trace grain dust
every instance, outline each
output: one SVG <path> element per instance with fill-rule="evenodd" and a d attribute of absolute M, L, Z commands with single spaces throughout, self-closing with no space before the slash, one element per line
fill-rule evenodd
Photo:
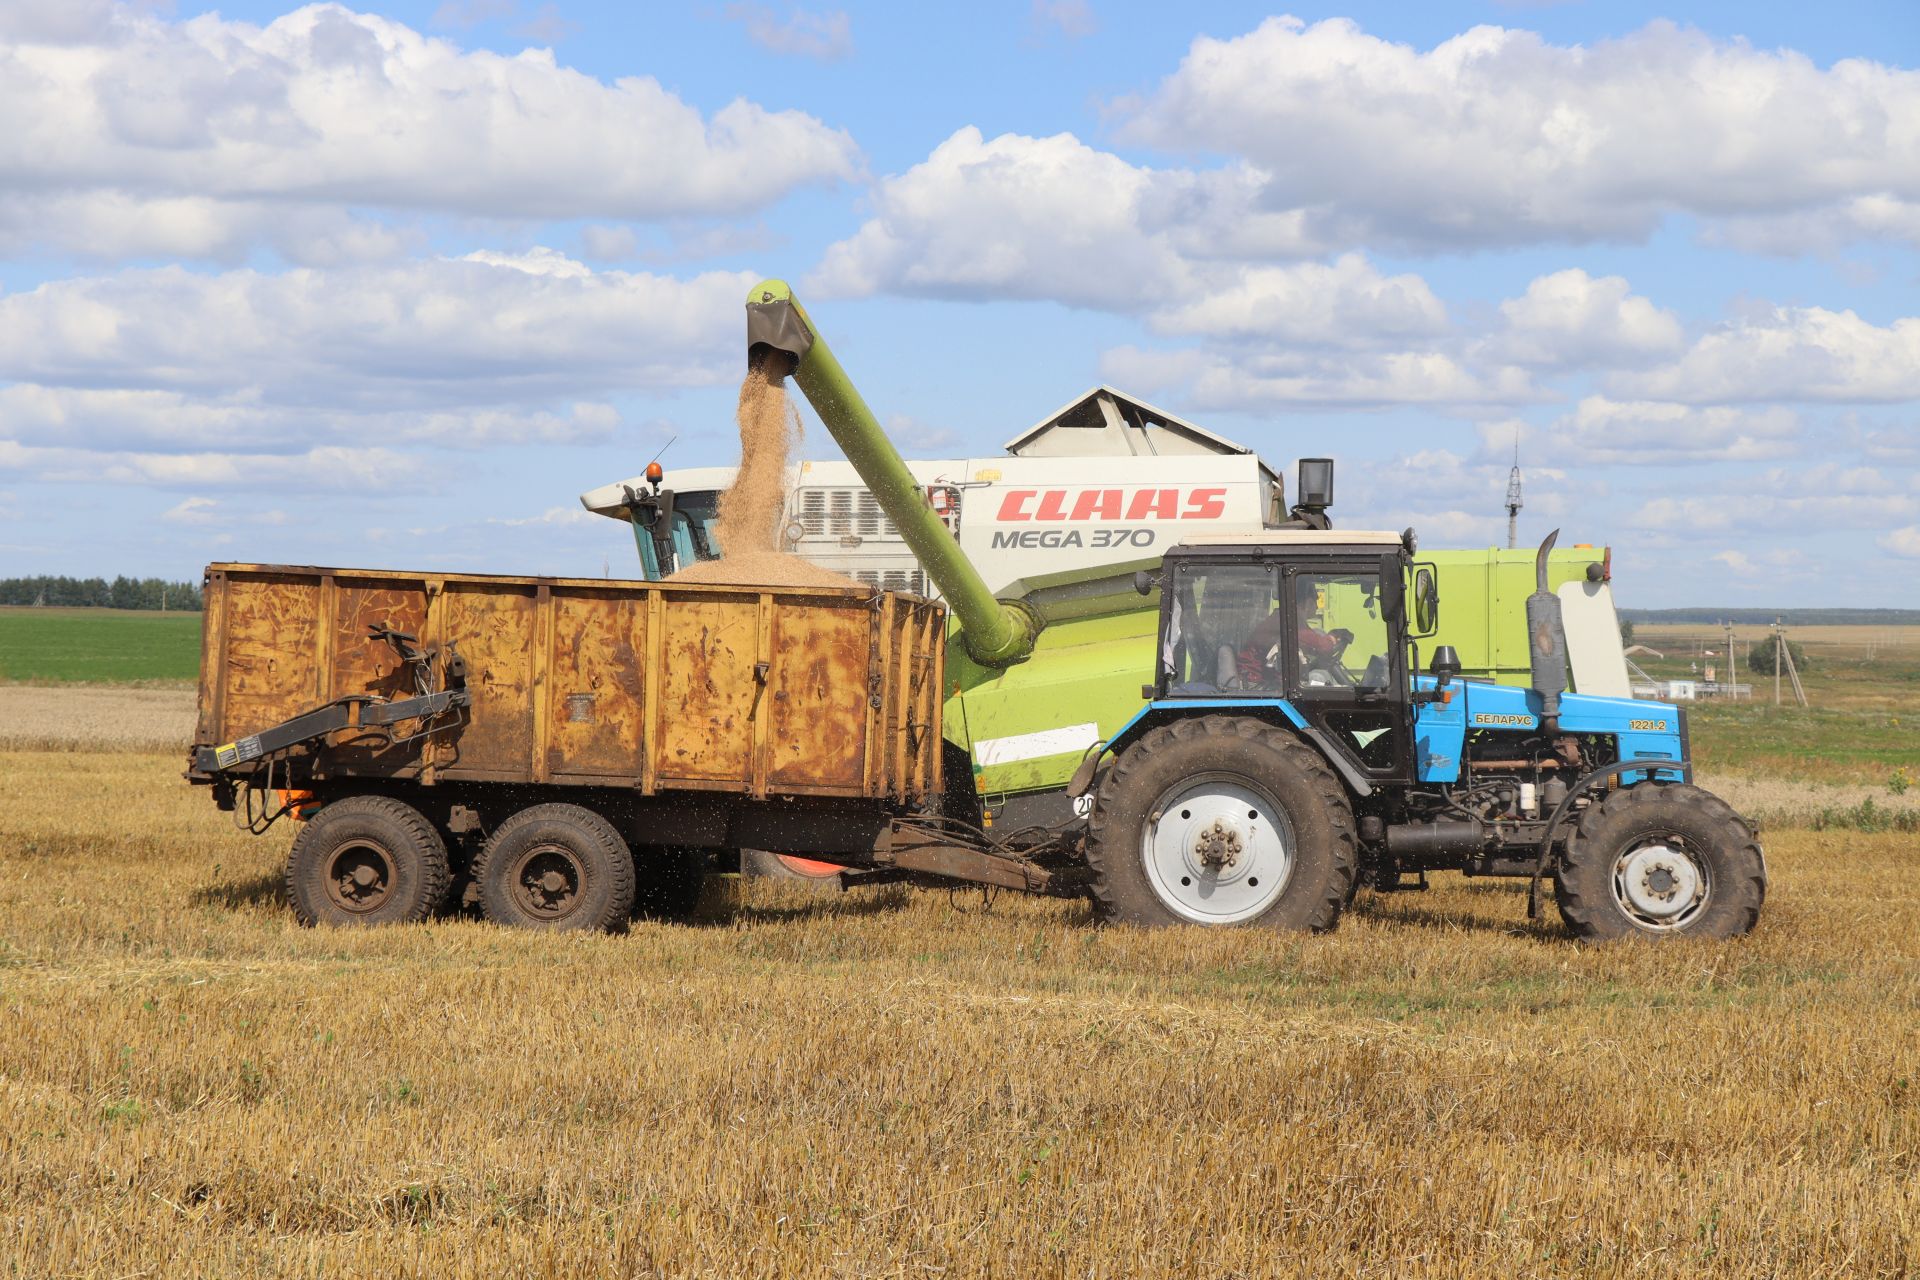
<path fill-rule="evenodd" d="M 674 582 L 749 585 L 860 587 L 861 583 L 812 564 L 781 548 L 780 523 L 784 511 L 788 459 L 792 444 L 802 436 L 799 415 L 789 401 L 785 380 L 774 361 L 758 361 L 751 366 L 741 385 L 737 417 L 741 443 L 740 465 L 734 482 L 719 498 L 715 533 L 723 553 L 721 559 L 688 566 L 671 576 Z"/>

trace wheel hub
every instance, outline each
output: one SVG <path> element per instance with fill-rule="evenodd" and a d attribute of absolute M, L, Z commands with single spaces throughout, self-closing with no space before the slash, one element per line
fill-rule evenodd
<path fill-rule="evenodd" d="M 532 915 L 549 920 L 564 917 L 577 908 L 581 900 L 582 873 L 578 862 L 568 850 L 556 845 L 535 847 L 524 856 L 512 881 L 521 906 Z"/>
<path fill-rule="evenodd" d="M 1285 890 L 1293 868 L 1293 835 L 1284 811 L 1261 786 L 1240 775 L 1222 773 L 1189 778 L 1170 788 L 1151 812 L 1142 834 L 1141 856 L 1155 895 L 1177 916 L 1196 923 L 1230 924 L 1254 918 L 1270 908 Z"/>
<path fill-rule="evenodd" d="M 1659 930 L 1677 929 L 1698 916 L 1706 901 L 1708 885 L 1703 866 L 1678 838 L 1662 837 L 1644 843 L 1628 851 L 1617 861 L 1614 879 L 1615 896 L 1624 911 L 1643 927 Z"/>
<path fill-rule="evenodd" d="M 1214 868 L 1230 867 L 1237 863 L 1245 846 L 1245 840 L 1240 829 L 1217 817 L 1213 822 L 1197 831 L 1192 841 L 1192 852 L 1202 866 Z"/>
<path fill-rule="evenodd" d="M 349 913 L 362 914 L 374 911 L 386 903 L 393 890 L 393 860 L 384 848 L 367 841 L 355 841 L 339 848 L 328 863 L 324 889 L 329 900 L 338 908 Z"/>

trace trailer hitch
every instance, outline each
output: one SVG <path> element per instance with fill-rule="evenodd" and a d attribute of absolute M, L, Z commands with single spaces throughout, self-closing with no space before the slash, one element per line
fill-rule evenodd
<path fill-rule="evenodd" d="M 369 626 L 370 638 L 393 643 L 411 674 L 417 695 L 397 700 L 372 694 L 350 694 L 235 741 L 214 746 L 195 747 L 191 771 L 206 776 L 220 775 L 340 730 L 369 729 L 385 737 L 387 745 L 398 745 L 454 726 L 433 723 L 452 709 L 471 707 L 472 698 L 466 683 L 466 664 L 454 645 L 448 643 L 442 667 L 444 682 L 441 688 L 433 688 L 433 665 L 439 651 L 418 649 L 416 636 L 379 624 Z M 390 727 L 415 720 L 422 722 L 421 730 L 397 739 Z"/>

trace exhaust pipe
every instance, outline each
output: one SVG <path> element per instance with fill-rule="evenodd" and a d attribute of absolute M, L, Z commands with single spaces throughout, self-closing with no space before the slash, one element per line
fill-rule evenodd
<path fill-rule="evenodd" d="M 1533 690 L 1540 695 L 1542 728 L 1549 733 L 1557 733 L 1559 728 L 1560 701 L 1569 684 L 1561 601 L 1548 587 L 1548 558 L 1560 532 L 1557 528 L 1542 541 L 1536 556 L 1536 592 L 1528 597 L 1525 608 L 1529 635 L 1531 679 Z"/>

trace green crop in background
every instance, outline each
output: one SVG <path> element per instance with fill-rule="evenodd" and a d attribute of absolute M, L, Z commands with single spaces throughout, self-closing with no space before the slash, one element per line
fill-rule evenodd
<path fill-rule="evenodd" d="M 150 682 L 191 682 L 197 678 L 201 624 L 200 613 L 129 611 L 96 608 L 0 607 L 0 680 L 108 683 Z"/>

